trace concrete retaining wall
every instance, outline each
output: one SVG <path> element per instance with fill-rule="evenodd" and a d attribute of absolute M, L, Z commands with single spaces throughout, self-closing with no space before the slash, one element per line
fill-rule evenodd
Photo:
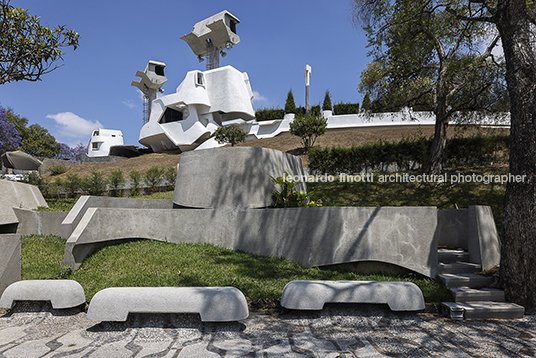
<path fill-rule="evenodd" d="M 151 199 L 140 199 L 118 198 L 95 196 L 81 196 L 74 206 L 65 218 L 61 224 L 61 234 L 60 236 L 67 240 L 71 235 L 74 229 L 78 224 L 88 209 L 97 207 L 104 208 L 127 209 L 125 208 L 146 209 L 173 209 L 173 203 L 171 200 Z"/>
<path fill-rule="evenodd" d="M 303 177 L 304 173 L 301 161 L 298 157 L 279 151 L 265 148 L 247 147 L 227 147 L 194 151 L 182 153 L 176 183 L 173 200 L 176 205 L 193 208 L 245 207 L 256 208 L 268 207 L 272 205 L 272 191 L 275 187 L 270 176 L 275 177 L 283 176 L 286 170 L 292 176 L 297 175 Z M 306 191 L 306 184 L 302 183 L 295 188 Z"/>
<path fill-rule="evenodd" d="M 207 243 L 262 255 L 287 258 L 309 266 L 318 266 L 361 261 L 379 261 L 397 265 L 434 278 L 437 271 L 437 243 L 435 233 L 437 225 L 436 207 L 395 207 L 369 208 L 347 207 L 317 207 L 313 208 L 268 209 L 233 209 L 229 208 L 211 209 L 188 209 L 166 210 L 89 208 L 84 215 L 66 243 L 64 263 L 77 269 L 85 257 L 101 247 L 120 239 L 142 238 L 173 242 Z"/>
<path fill-rule="evenodd" d="M 21 274 L 21 242 L 20 235 L 16 234 L 4 234 L 0 236 L 0 297 L 5 289 L 11 284 L 22 279 Z"/>

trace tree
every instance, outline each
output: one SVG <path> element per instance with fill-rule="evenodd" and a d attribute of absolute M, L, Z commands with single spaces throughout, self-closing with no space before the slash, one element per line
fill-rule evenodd
<path fill-rule="evenodd" d="M 214 133 L 215 140 L 220 144 L 228 143 L 232 146 L 240 142 L 245 141 L 247 134 L 245 131 L 240 128 L 235 127 L 231 126 L 221 127 L 217 129 Z"/>
<path fill-rule="evenodd" d="M 80 37 L 77 33 L 62 26 L 57 26 L 52 29 L 40 25 L 40 17 L 29 15 L 27 10 L 11 6 L 9 0 L 0 0 L 0 84 L 23 80 L 32 81 L 39 81 L 42 75 L 49 73 L 59 67 L 58 62 L 63 60 L 62 47 L 72 47 L 76 50 Z"/>
<path fill-rule="evenodd" d="M 330 90 L 326 90 L 325 97 L 323 102 L 322 109 L 324 111 L 326 110 L 331 111 L 332 109 L 331 95 L 329 91 Z"/>
<path fill-rule="evenodd" d="M 369 111 L 371 108 L 371 102 L 369 93 L 366 93 L 362 101 L 362 109 L 366 111 Z"/>
<path fill-rule="evenodd" d="M 18 149 L 34 156 L 51 158 L 59 154 L 61 146 L 49 132 L 44 128 L 37 124 L 34 124 L 27 127 L 28 121 L 27 119 L 17 114 L 10 107 L 5 112 L 7 120 L 15 125 L 15 127 L 21 138 L 21 140 Z"/>
<path fill-rule="evenodd" d="M 449 120 L 455 112 L 464 110 L 481 109 L 478 98 L 496 84 L 500 67 L 494 60 L 491 52 L 498 40 L 497 36 L 492 39 L 485 49 L 478 48 L 484 38 L 489 32 L 489 26 L 479 22 L 461 21 L 446 8 L 443 2 L 432 0 L 405 1 L 373 0 L 354 0 L 354 13 L 356 21 L 364 26 L 375 64 L 366 70 L 375 70 L 377 78 L 386 77 L 385 83 L 380 86 L 380 94 L 388 94 L 387 98 L 373 98 L 374 107 L 382 107 L 381 103 L 388 103 L 393 107 L 401 107 L 406 105 L 430 103 L 436 117 L 435 131 L 427 167 L 428 174 L 437 174 L 441 173 Z"/>
<path fill-rule="evenodd" d="M 287 97 L 285 105 L 285 113 L 296 113 L 296 107 L 293 94 L 291 89 L 290 89 L 287 95 Z"/>
<path fill-rule="evenodd" d="M 289 124 L 290 128 L 290 134 L 300 137 L 306 151 L 313 146 L 318 136 L 323 135 L 326 131 L 327 123 L 327 119 L 319 114 L 312 114 L 299 115 Z"/>
<path fill-rule="evenodd" d="M 6 152 L 16 150 L 19 146 L 22 139 L 21 138 L 17 130 L 15 125 L 8 120 L 4 108 L 0 106 L 0 156 Z"/>

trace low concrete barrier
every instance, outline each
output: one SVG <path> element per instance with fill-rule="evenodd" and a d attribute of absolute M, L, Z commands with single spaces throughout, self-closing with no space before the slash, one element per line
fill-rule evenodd
<path fill-rule="evenodd" d="M 16 282 L 6 288 L 0 299 L 0 309 L 7 309 L 12 308 L 15 301 L 50 301 L 53 309 L 63 309 L 76 307 L 81 305 L 86 302 L 84 291 L 82 287 L 78 282 L 71 280 L 25 280 Z"/>
<path fill-rule="evenodd" d="M 251 147 L 225 147 L 221 148 L 199 150 L 182 153 L 177 177 L 173 200 L 176 205 L 193 208 L 245 207 L 254 208 L 262 208 L 271 206 L 273 202 L 272 191 L 275 187 L 270 176 L 275 177 L 283 176 L 286 170 L 290 175 L 303 177 L 305 173 L 298 157 L 279 151 L 265 148 Z M 296 189 L 306 191 L 306 183 L 298 184 Z"/>
<path fill-rule="evenodd" d="M 285 257 L 311 267 L 362 261 L 377 261 L 397 265 L 433 278 L 437 271 L 437 245 L 435 234 L 437 223 L 436 207 L 378 207 L 374 208 L 352 207 L 314 207 L 310 208 L 267 209 L 230 208 L 161 210 L 89 208 L 66 243 L 64 263 L 76 270 L 86 256 L 98 249 L 117 240 L 141 238 L 172 242 L 209 243 L 219 246 L 274 257 Z"/>
<path fill-rule="evenodd" d="M 199 313 L 202 321 L 209 322 L 226 322 L 246 319 L 249 315 L 246 299 L 241 291 L 233 287 L 121 287 L 103 289 L 96 293 L 90 302 L 87 314 L 88 319 L 96 321 L 116 321 L 123 322 L 127 320 L 129 313 Z"/>
<path fill-rule="evenodd" d="M 0 296 L 7 287 L 13 283 L 22 279 L 21 274 L 21 235 L 17 234 L 0 234 Z"/>
<path fill-rule="evenodd" d="M 285 286 L 281 300 L 281 305 L 287 309 L 304 310 L 321 310 L 325 303 L 355 303 L 388 304 L 391 310 L 396 311 L 419 311 L 425 309 L 425 304 L 422 292 L 416 284 L 409 282 L 387 281 L 292 281 Z"/>
<path fill-rule="evenodd" d="M 81 196 L 67 215 L 61 224 L 61 234 L 60 236 L 67 240 L 88 209 L 97 207 L 104 208 L 127 209 L 125 208 L 146 209 L 173 209 L 173 204 L 172 200 L 151 199 L 111 198 L 113 197 L 89 196 Z"/>

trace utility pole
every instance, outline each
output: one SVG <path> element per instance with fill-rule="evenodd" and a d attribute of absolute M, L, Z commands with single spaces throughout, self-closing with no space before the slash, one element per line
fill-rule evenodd
<path fill-rule="evenodd" d="M 307 64 L 305 67 L 304 72 L 305 81 L 306 89 L 305 102 L 306 114 L 309 114 L 310 112 L 309 99 L 309 89 L 310 79 L 312 72 L 311 66 Z"/>

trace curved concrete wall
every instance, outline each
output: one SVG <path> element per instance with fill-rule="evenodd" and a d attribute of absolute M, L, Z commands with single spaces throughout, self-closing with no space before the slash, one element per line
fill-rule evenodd
<path fill-rule="evenodd" d="M 18 224 L 19 221 L 12 208 L 35 209 L 39 207 L 48 207 L 48 206 L 41 193 L 37 187 L 32 185 L 5 180 L 0 180 L 0 233 L 3 231 L 1 226 L 8 225 Z"/>
<path fill-rule="evenodd" d="M 313 208 L 271 209 L 233 209 L 229 208 L 161 210 L 89 208 L 66 243 L 64 263 L 76 270 L 87 255 L 114 240 L 141 238 L 172 242 L 207 243 L 267 256 L 285 257 L 308 266 L 317 266 L 364 261 L 379 261 L 401 266 L 433 278 L 437 270 L 437 243 L 436 239 L 437 213 L 435 207 L 384 207 L 370 208 L 348 207 L 317 207 Z"/>
<path fill-rule="evenodd" d="M 240 207 L 261 208 L 272 205 L 272 190 L 276 188 L 269 176 L 278 177 L 283 176 L 285 171 L 292 175 L 304 176 L 303 167 L 299 158 L 283 152 L 266 148 L 248 147 L 227 147 L 222 148 L 185 152 L 181 156 L 173 200 L 176 205 L 194 208 Z M 306 184 L 303 183 L 297 186 L 298 190 L 307 191 Z"/>

